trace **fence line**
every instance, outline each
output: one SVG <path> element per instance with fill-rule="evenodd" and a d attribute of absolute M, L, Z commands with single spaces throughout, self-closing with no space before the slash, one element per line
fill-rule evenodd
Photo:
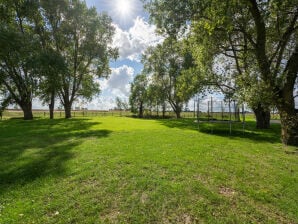
<path fill-rule="evenodd" d="M 72 117 L 86 117 L 105 116 L 131 116 L 131 112 L 127 111 L 92 111 L 84 111 L 72 110 L 71 113 Z M 8 118 L 14 118 L 23 117 L 23 112 L 20 110 L 7 110 L 3 112 L 3 118 L 7 117 Z M 49 111 L 41 110 L 33 110 L 33 117 L 38 118 L 46 118 L 50 117 L 50 115 Z M 65 116 L 65 112 L 63 111 L 54 111 L 54 117 L 57 118 L 64 118 Z"/>
<path fill-rule="evenodd" d="M 107 111 L 93 110 L 83 111 L 73 110 L 72 112 L 71 110 L 72 117 L 98 117 L 113 116 L 117 117 L 126 116 L 133 116 L 134 114 L 129 111 L 113 111 L 115 110 Z M 7 110 L 3 112 L 3 119 L 8 118 L 22 118 L 24 113 L 20 110 Z M 48 110 L 33 110 L 33 116 L 36 118 L 49 118 L 50 115 Z M 159 110 L 159 112 L 153 111 L 147 111 L 144 113 L 144 117 L 150 118 L 151 117 L 162 118 L 162 114 Z M 193 111 L 184 111 L 182 112 L 181 113 L 181 117 L 184 118 L 196 118 L 196 113 Z M 225 113 L 214 112 L 213 115 L 215 119 L 227 118 L 228 115 Z M 54 111 L 54 117 L 57 118 L 64 118 L 65 116 L 65 112 L 63 111 Z M 167 118 L 175 118 L 176 116 L 174 112 L 172 111 L 167 111 L 165 115 L 166 115 Z M 201 119 L 202 118 L 208 118 L 208 113 L 206 112 L 200 112 Z M 272 113 L 272 119 L 279 119 L 279 117 L 278 113 L 274 113 L 273 115 Z"/>
<path fill-rule="evenodd" d="M 133 116 L 134 114 L 129 111 L 113 111 L 115 110 L 108 111 L 86 110 L 85 111 L 73 110 L 71 113 L 72 117 L 94 117 L 99 116 L 97 117 L 112 116 L 118 117 L 125 116 Z M 22 118 L 23 114 L 22 110 L 7 110 L 3 112 L 3 118 Z M 38 118 L 49 118 L 50 116 L 49 111 L 47 110 L 33 110 L 33 117 Z M 160 112 L 154 111 L 145 111 L 144 116 L 145 117 L 162 117 L 162 113 L 159 111 Z M 185 112 L 181 112 L 181 117 L 186 118 L 195 118 L 194 113 L 193 111 L 187 111 Z M 65 117 L 65 113 L 66 112 L 58 110 L 60 111 L 55 110 L 54 113 L 54 118 L 63 118 Z M 167 111 L 165 115 L 167 116 L 165 117 L 173 117 L 173 118 L 177 115 L 172 111 Z"/>

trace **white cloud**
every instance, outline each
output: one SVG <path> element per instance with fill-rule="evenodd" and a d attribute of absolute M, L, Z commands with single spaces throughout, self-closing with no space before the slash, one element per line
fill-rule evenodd
<path fill-rule="evenodd" d="M 107 79 L 101 79 L 97 81 L 100 85 L 102 91 L 102 95 L 98 96 L 91 101 L 87 104 L 88 109 L 93 109 L 106 110 L 114 108 L 116 106 L 115 99 L 117 97 L 119 97 L 124 100 L 128 100 L 128 99 L 130 92 L 130 84 L 133 80 L 133 76 L 135 71 L 134 68 L 131 67 L 127 65 L 122 65 L 122 66 L 115 68 L 111 68 L 112 71 L 110 77 Z"/>
<path fill-rule="evenodd" d="M 90 110 L 107 110 L 112 109 L 116 106 L 114 97 L 112 96 L 99 96 L 97 97 L 87 104 L 87 108 Z"/>
<path fill-rule="evenodd" d="M 142 17 L 137 17 L 134 21 L 134 25 L 127 31 L 122 30 L 119 26 L 115 25 L 116 32 L 113 41 L 113 46 L 119 48 L 120 59 L 129 59 L 132 61 L 139 61 L 142 53 L 150 46 L 155 46 L 163 41 L 164 38 L 160 36 L 155 33 L 156 26 L 148 24 Z"/>
<path fill-rule="evenodd" d="M 117 68 L 112 68 L 112 72 L 109 78 L 104 80 L 100 80 L 99 82 L 102 90 L 104 91 L 108 91 L 116 97 L 117 96 L 121 97 L 125 97 L 125 98 L 129 96 L 130 88 L 130 83 L 133 80 L 134 68 L 124 65 L 122 66 Z"/>

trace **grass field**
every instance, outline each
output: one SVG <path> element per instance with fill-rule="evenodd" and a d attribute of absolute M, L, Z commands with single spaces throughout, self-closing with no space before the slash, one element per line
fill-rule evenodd
<path fill-rule="evenodd" d="M 230 136 L 227 125 L 202 124 L 199 133 L 193 119 L 144 120 L 122 117 L 58 119 L 53 120 L 41 119 L 30 121 L 14 119 L 0 121 L 0 223 L 117 223 L 225 223 L 298 223 L 298 158 L 294 147 L 285 147 L 279 141 L 279 124 L 273 124 L 271 130 L 261 131 L 254 130 L 254 121 L 247 122 L 245 134 L 235 123 Z"/>

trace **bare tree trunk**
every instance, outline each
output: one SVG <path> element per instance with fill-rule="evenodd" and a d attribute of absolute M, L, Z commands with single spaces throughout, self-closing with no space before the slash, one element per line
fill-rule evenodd
<path fill-rule="evenodd" d="M 182 108 L 178 107 L 174 109 L 176 110 L 174 111 L 176 115 L 176 118 L 179 119 L 181 118 L 181 109 Z"/>
<path fill-rule="evenodd" d="M 49 106 L 50 118 L 50 119 L 54 119 L 54 110 L 55 98 L 55 94 L 53 91 L 51 94 L 51 98 Z"/>
<path fill-rule="evenodd" d="M 167 104 L 163 103 L 162 108 L 162 118 L 165 118 L 166 109 L 166 105 Z"/>
<path fill-rule="evenodd" d="M 287 145 L 298 146 L 298 111 L 295 107 L 295 100 L 293 94 L 292 88 L 285 86 L 283 90 L 279 92 L 279 98 L 283 98 L 283 100 L 276 101 L 276 105 L 280 115 L 281 125 L 281 139 L 283 143 Z"/>
<path fill-rule="evenodd" d="M 138 114 L 139 118 L 143 118 L 143 102 L 141 102 L 139 108 L 139 116 Z"/>
<path fill-rule="evenodd" d="M 259 129 L 269 129 L 270 127 L 270 110 L 266 108 L 264 108 L 260 102 L 256 108 L 253 108 L 254 113 L 256 117 L 256 128 Z"/>
<path fill-rule="evenodd" d="M 65 103 L 64 101 L 65 118 L 67 119 L 71 118 L 71 109 L 72 103 L 68 100 L 67 99 Z"/>
<path fill-rule="evenodd" d="M 20 106 L 23 111 L 24 116 L 24 120 L 32 120 L 33 118 L 32 107 L 32 103 L 30 102 L 22 102 Z"/>
<path fill-rule="evenodd" d="M 282 112 L 280 113 L 281 125 L 281 138 L 283 143 L 287 145 L 289 145 L 298 146 L 298 118 L 297 114 L 295 115 L 290 115 Z"/>
<path fill-rule="evenodd" d="M 280 115 L 281 125 L 281 139 L 284 144 L 289 145 L 298 146 L 298 111 L 296 108 L 295 110 L 294 98 L 290 91 L 284 91 L 283 95 L 288 95 L 288 100 L 280 103 L 277 106 Z"/>

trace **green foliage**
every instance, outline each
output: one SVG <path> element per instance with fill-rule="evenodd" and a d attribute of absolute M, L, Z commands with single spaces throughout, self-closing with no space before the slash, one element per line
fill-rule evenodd
<path fill-rule="evenodd" d="M 144 72 L 149 75 L 152 75 L 152 84 L 157 91 L 155 95 L 160 95 L 162 101 L 166 100 L 171 106 L 179 118 L 184 102 L 185 104 L 194 94 L 198 92 L 201 85 L 200 81 L 200 76 L 194 68 L 194 58 L 190 51 L 186 50 L 187 45 L 183 40 L 179 41 L 172 38 L 168 38 L 162 43 L 153 48 L 149 48 L 145 53 L 143 57 L 144 68 Z"/>
<path fill-rule="evenodd" d="M 61 1 L 17 1 L 0 1 L 1 20 L 0 29 L 0 45 L 1 49 L 0 56 L 0 81 L 11 94 L 15 102 L 19 104 L 21 108 L 27 111 L 31 111 L 32 98 L 37 94 L 46 103 L 53 103 L 57 94 L 68 112 L 71 107 L 73 102 L 80 97 L 89 100 L 96 94 L 99 93 L 99 85 L 95 83 L 94 79 L 101 77 L 107 77 L 110 72 L 109 67 L 109 59 L 117 57 L 117 50 L 109 47 L 115 30 L 111 24 L 111 18 L 105 14 L 98 14 L 95 8 L 87 8 L 86 2 L 78 0 L 72 1 L 67 0 Z"/>
<path fill-rule="evenodd" d="M 19 105 L 24 112 L 24 119 L 33 119 L 31 108 L 32 106 L 32 98 L 35 96 L 37 88 L 38 76 L 34 71 L 34 59 L 39 53 L 40 48 L 39 39 L 35 34 L 35 30 L 36 26 L 35 22 L 35 18 L 38 13 L 36 3 L 33 1 L 0 1 L 0 11 L 4 13 L 0 18 L 0 82 L 10 94 L 13 101 Z"/>
<path fill-rule="evenodd" d="M 61 72 L 56 75 L 61 76 L 61 84 L 59 85 L 58 94 L 64 106 L 67 111 L 68 117 L 72 103 L 79 98 L 84 98 L 90 101 L 94 95 L 99 93 L 99 85 L 93 80 L 96 78 L 107 77 L 110 72 L 109 65 L 109 59 L 117 57 L 117 50 L 109 47 L 115 30 L 111 24 L 111 18 L 104 14 L 98 14 L 95 8 L 88 9 L 85 2 L 77 0 L 75 1 L 70 1 L 54 2 L 42 1 L 42 5 L 46 10 L 45 14 L 46 28 L 49 36 L 52 41 L 51 46 L 56 51 L 63 56 L 64 61 L 67 66 L 67 72 Z"/>
<path fill-rule="evenodd" d="M 129 103 L 131 107 L 131 111 L 134 113 L 138 113 L 139 118 L 140 117 L 143 117 L 143 113 L 145 105 L 147 98 L 147 88 L 148 82 L 147 78 L 145 74 L 140 74 L 136 76 L 135 76 L 134 80 L 131 84 L 131 93 L 129 99 Z"/>
<path fill-rule="evenodd" d="M 116 97 L 115 102 L 116 100 L 116 106 L 118 110 L 125 110 L 125 111 L 129 109 L 129 106 L 127 101 L 126 100 L 122 100 L 120 97 Z"/>
<path fill-rule="evenodd" d="M 59 88 L 62 84 L 62 74 L 67 73 L 67 66 L 64 60 L 63 56 L 53 49 L 49 48 L 44 50 L 36 57 L 35 62 L 36 67 L 35 67 L 37 74 L 39 74 L 40 80 L 39 78 L 38 95 L 45 105 L 46 104 L 50 103 L 51 99 L 50 100 L 52 92 L 54 92 L 56 96 Z"/>
<path fill-rule="evenodd" d="M 283 135 L 283 143 L 289 144 L 298 145 L 298 140 L 295 129 L 298 130 L 298 123 L 293 94 L 294 86 L 297 81 L 298 65 L 297 21 L 298 15 L 297 5 L 298 1 L 280 1 L 276 0 L 270 1 L 260 1 L 252 0 L 242 1 L 238 0 L 232 1 L 212 1 L 208 0 L 198 1 L 193 0 L 180 2 L 173 0 L 154 0 L 150 1 L 145 1 L 153 22 L 155 22 L 162 32 L 166 33 L 171 36 L 179 34 L 185 27 L 190 26 L 190 36 L 199 47 L 199 53 L 203 48 L 204 55 L 207 60 L 215 60 L 218 55 L 223 54 L 232 61 L 232 68 L 229 75 L 238 74 L 233 77 L 234 85 L 233 89 L 237 92 L 245 91 L 252 94 L 258 91 L 262 97 L 261 102 L 254 101 L 252 96 L 248 97 L 251 105 L 262 103 L 265 107 L 269 104 L 277 107 L 281 114 L 281 119 L 285 121 L 284 124 L 289 123 L 294 123 L 295 125 L 287 126 L 282 124 L 282 133 L 295 133 L 292 135 Z M 204 54 L 209 51 L 212 54 Z"/>

